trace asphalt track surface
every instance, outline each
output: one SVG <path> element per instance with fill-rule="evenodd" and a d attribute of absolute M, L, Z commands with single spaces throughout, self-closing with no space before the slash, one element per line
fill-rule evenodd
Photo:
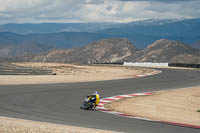
<path fill-rule="evenodd" d="M 101 112 L 97 111 L 89 111 L 81 110 L 80 107 L 84 98 L 98 88 L 101 88 L 98 90 L 102 98 L 116 95 L 141 92 L 145 92 L 158 91 L 162 90 L 179 88 L 196 86 L 200 86 L 200 70 L 181 70 L 165 69 L 161 69 L 163 73 L 156 75 L 139 78 L 118 80 L 94 82 L 78 83 L 54 84 L 38 85 L 26 85 L 4 86 L 0 86 L 0 115 L 4 116 L 27 119 L 39 121 L 55 123 L 60 124 L 65 124 L 69 125 L 102 129 L 125 132 L 138 133 L 200 133 L 200 129 L 189 128 L 159 123 L 133 119 L 122 117 Z"/>

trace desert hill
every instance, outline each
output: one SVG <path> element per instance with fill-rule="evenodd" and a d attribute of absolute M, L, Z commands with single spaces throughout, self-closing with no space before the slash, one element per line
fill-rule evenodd
<path fill-rule="evenodd" d="M 79 48 L 75 48 L 63 50 L 53 50 L 45 54 L 38 56 L 37 56 L 31 61 L 42 62 L 53 62 L 72 63 L 86 64 L 89 63 L 111 63 L 116 62 L 120 60 L 124 59 L 124 58 L 134 54 L 134 53 L 139 50 L 131 44 L 127 39 L 121 38 L 123 39 L 118 38 L 115 38 L 111 39 L 106 39 L 94 42 L 90 44 Z"/>
<path fill-rule="evenodd" d="M 156 41 L 152 44 L 148 46 L 148 47 L 144 49 L 139 51 L 133 55 L 130 56 L 125 59 L 124 60 L 124 61 L 139 62 L 159 62 L 178 63 L 200 63 L 200 50 L 198 49 L 193 48 L 178 41 L 169 40 L 165 39 L 161 39 L 161 40 Z"/>

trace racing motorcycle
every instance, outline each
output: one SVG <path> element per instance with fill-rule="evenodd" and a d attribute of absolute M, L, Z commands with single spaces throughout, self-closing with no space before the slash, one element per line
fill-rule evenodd
<path fill-rule="evenodd" d="M 84 100 L 80 108 L 83 109 L 87 110 L 91 109 L 95 109 L 96 107 L 94 102 L 93 102 L 95 98 L 91 96 L 87 96 Z"/>

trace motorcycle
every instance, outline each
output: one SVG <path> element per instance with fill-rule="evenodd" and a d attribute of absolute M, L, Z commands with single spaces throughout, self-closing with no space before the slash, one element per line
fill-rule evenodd
<path fill-rule="evenodd" d="M 80 108 L 83 109 L 87 110 L 91 109 L 95 109 L 96 107 L 94 102 L 92 102 L 95 98 L 91 96 L 87 96 L 87 98 L 85 98 Z"/>

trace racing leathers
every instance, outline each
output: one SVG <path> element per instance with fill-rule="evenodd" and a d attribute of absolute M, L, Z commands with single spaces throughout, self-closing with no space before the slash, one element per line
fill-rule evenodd
<path fill-rule="evenodd" d="M 99 103 L 99 101 L 100 97 L 99 94 L 94 94 L 90 95 L 91 97 L 91 101 L 93 104 L 95 108 Z"/>

